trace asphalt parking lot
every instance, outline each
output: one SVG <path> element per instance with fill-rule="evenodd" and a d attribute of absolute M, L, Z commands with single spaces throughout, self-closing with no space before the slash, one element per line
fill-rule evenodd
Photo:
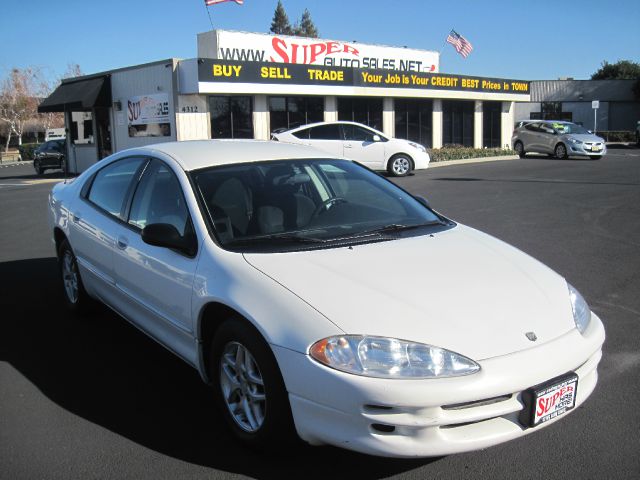
<path fill-rule="evenodd" d="M 209 401 L 210 394 L 195 371 L 106 309 L 85 320 L 72 319 L 63 308 L 57 280 L 56 263 L 46 224 L 46 196 L 53 183 L 63 178 L 56 171 L 37 178 L 30 166 L 0 167 L 0 479 L 173 478 L 385 478 L 598 479 L 609 478 L 634 479 L 640 477 L 640 410 L 637 406 L 640 385 L 640 149 L 613 149 L 603 160 L 557 160 L 544 157 L 433 168 L 396 182 L 413 193 L 427 197 L 435 209 L 457 221 L 480 229 L 514 245 L 556 270 L 578 288 L 606 326 L 607 334 L 598 387 L 587 403 L 562 421 L 526 437 L 482 451 L 434 459 L 403 461 L 369 457 L 329 447 L 302 447 L 273 456 L 250 451 L 233 441 Z"/>

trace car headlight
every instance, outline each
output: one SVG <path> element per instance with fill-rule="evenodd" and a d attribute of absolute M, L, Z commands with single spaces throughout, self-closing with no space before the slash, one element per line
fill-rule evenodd
<path fill-rule="evenodd" d="M 408 142 L 409 144 L 410 145 L 415 148 L 424 153 L 426 153 L 426 148 L 423 146 L 414 142 Z"/>
<path fill-rule="evenodd" d="M 353 374 L 381 378 L 441 378 L 467 375 L 475 373 L 480 370 L 480 366 L 465 356 L 434 346 L 392 338 L 357 335 L 344 335 L 325 338 L 315 343 L 310 349 L 310 356 L 319 362 L 334 369 Z"/>
<path fill-rule="evenodd" d="M 567 283 L 569 291 L 569 295 L 575 324 L 580 333 L 585 333 L 591 319 L 591 311 L 588 305 L 582 296 L 574 287 Z"/>
<path fill-rule="evenodd" d="M 568 140 L 572 143 L 576 145 L 582 144 L 583 143 L 582 141 L 572 137 L 569 137 Z"/>

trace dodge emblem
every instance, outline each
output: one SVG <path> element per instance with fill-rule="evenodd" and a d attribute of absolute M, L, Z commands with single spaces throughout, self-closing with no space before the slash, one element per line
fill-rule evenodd
<path fill-rule="evenodd" d="M 535 342 L 537 339 L 537 337 L 535 333 L 533 332 L 527 332 L 525 335 L 530 341 Z"/>

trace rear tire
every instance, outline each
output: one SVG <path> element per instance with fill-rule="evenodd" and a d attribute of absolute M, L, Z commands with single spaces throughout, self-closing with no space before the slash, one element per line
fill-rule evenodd
<path fill-rule="evenodd" d="M 388 163 L 387 168 L 388 173 L 393 176 L 400 177 L 407 176 L 413 169 L 413 162 L 410 156 L 403 154 L 397 154 L 392 156 Z"/>
<path fill-rule="evenodd" d="M 251 447 L 261 450 L 282 449 L 285 444 L 293 444 L 296 438 L 288 395 L 278 366 L 270 347 L 253 325 L 243 319 L 236 317 L 225 320 L 219 328 L 212 340 L 211 355 L 209 359 L 209 373 L 213 383 L 217 403 L 234 437 Z"/>
<path fill-rule="evenodd" d="M 566 146 L 562 143 L 558 143 L 560 144 L 557 144 L 554 150 L 554 154 L 555 158 L 561 159 L 565 159 L 568 157 L 567 152 Z"/>
<path fill-rule="evenodd" d="M 514 149 L 516 153 L 520 158 L 524 158 L 526 155 L 522 142 L 518 141 L 514 144 Z"/>
<path fill-rule="evenodd" d="M 58 259 L 59 271 L 62 282 L 63 298 L 68 309 L 75 314 L 84 314 L 90 311 L 93 302 L 85 290 L 81 279 L 76 257 L 67 239 L 61 242 L 58 253 Z"/>

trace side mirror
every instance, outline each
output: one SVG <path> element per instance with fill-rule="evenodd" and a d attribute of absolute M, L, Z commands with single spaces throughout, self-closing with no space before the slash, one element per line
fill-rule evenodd
<path fill-rule="evenodd" d="M 379 142 L 381 141 L 381 137 L 379 135 L 375 134 L 372 138 L 373 142 Z"/>
<path fill-rule="evenodd" d="M 197 247 L 195 239 L 192 235 L 181 236 L 178 231 L 173 225 L 164 223 L 159 223 L 155 224 L 150 224 L 144 227 L 141 235 L 144 242 L 151 245 L 173 249 L 177 250 L 186 254 L 192 256 L 196 253 Z"/>
<path fill-rule="evenodd" d="M 429 203 L 427 199 L 421 196 L 415 195 L 414 198 L 416 200 L 424 206 L 430 209 L 431 209 L 430 203 Z"/>

